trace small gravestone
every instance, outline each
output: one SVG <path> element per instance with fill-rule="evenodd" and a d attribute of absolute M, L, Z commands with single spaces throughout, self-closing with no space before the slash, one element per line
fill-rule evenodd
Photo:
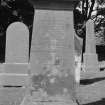
<path fill-rule="evenodd" d="M 86 44 L 85 48 L 84 59 L 85 71 L 88 73 L 94 73 L 99 71 L 98 57 L 96 53 L 96 42 L 95 37 L 94 26 L 94 22 L 91 20 L 89 20 L 86 25 Z"/>
<path fill-rule="evenodd" d="M 34 17 L 33 30 L 32 39 L 31 50 L 30 63 L 31 67 L 32 81 L 33 87 L 37 90 L 42 90 L 50 97 L 54 97 L 50 100 L 55 101 L 52 99 L 56 96 L 63 96 L 68 97 L 69 95 L 72 100 L 75 96 L 75 84 L 76 86 L 75 77 L 74 58 L 74 37 L 73 18 L 73 12 L 71 11 L 63 11 L 43 10 L 36 10 L 35 13 Z M 57 97 L 55 100 L 57 101 Z"/>
<path fill-rule="evenodd" d="M 6 34 L 6 48 L 5 52 L 6 51 L 5 55 L 6 55 L 5 59 L 5 63 L 3 64 L 4 68 L 3 73 L 0 74 L 0 78 L 2 81 L 1 80 L 0 84 L 5 85 L 9 85 L 9 86 L 11 85 L 16 86 L 20 85 L 21 86 L 26 84 L 28 80 L 27 75 L 28 77 L 28 68 L 29 66 L 28 61 L 29 45 L 29 32 L 28 27 L 24 24 L 20 22 L 15 22 L 11 24 L 10 24 L 7 29 Z"/>
<path fill-rule="evenodd" d="M 28 27 L 23 23 L 19 22 L 15 22 L 11 24 L 10 24 L 7 29 L 6 34 L 6 53 L 5 62 L 8 63 L 27 63 L 28 61 L 28 57 L 29 51 L 28 53 L 29 49 L 29 32 Z"/>

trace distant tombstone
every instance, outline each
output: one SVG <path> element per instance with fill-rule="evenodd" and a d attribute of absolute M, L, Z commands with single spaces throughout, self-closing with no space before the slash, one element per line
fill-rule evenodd
<path fill-rule="evenodd" d="M 27 63 L 28 61 L 29 41 L 29 32 L 28 27 L 23 23 L 19 22 L 15 22 L 11 24 L 10 24 L 7 29 L 6 34 L 6 53 L 5 62 L 8 63 Z"/>
<path fill-rule="evenodd" d="M 94 26 L 94 22 L 91 20 L 89 20 L 86 25 L 86 40 L 85 44 L 86 42 L 84 57 L 83 55 L 84 59 L 85 71 L 87 72 L 94 73 L 99 71 L 98 57 L 96 53 L 96 42 L 95 37 Z"/>
<path fill-rule="evenodd" d="M 32 38 L 31 51 L 30 61 L 31 69 L 31 73 L 33 76 L 33 83 L 36 89 L 37 88 L 41 88 L 47 92 L 47 94 L 51 96 L 58 95 L 65 93 L 67 93 L 72 96 L 74 96 L 75 92 L 75 77 L 74 58 L 74 37 L 73 18 L 73 12 L 71 11 L 62 11 L 44 10 L 36 10 L 35 13 L 34 17 L 33 30 Z M 45 87 L 41 86 L 41 81 L 43 80 L 44 82 L 44 78 L 46 82 L 47 78 L 49 80 L 45 83 L 46 85 Z M 49 75 L 51 75 L 51 79 L 49 76 Z M 55 77 L 55 81 L 54 79 Z"/>

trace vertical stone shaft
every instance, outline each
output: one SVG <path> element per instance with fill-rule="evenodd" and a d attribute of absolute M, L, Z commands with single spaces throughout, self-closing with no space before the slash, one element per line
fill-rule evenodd
<path fill-rule="evenodd" d="M 57 68 L 57 75 L 53 75 L 55 79 L 56 78 L 57 78 L 55 83 L 46 83 L 49 85 L 46 85 L 46 91 L 49 96 L 64 94 L 64 91 L 67 90 L 69 95 L 72 97 L 76 96 L 75 95 L 75 78 L 74 57 L 74 37 L 73 18 L 73 12 L 71 11 L 63 11 L 45 10 L 35 10 L 35 13 L 33 27 L 32 41 L 31 48 L 31 54 L 30 58 L 31 70 L 32 75 L 35 75 L 40 76 L 40 74 L 42 75 L 46 73 L 46 76 L 48 72 L 52 73 L 54 70 L 54 74 Z M 54 65 L 54 63 L 57 57 L 61 60 L 60 61 L 59 67 L 56 67 L 56 65 Z M 51 66 L 49 65 L 50 66 L 49 69 L 47 68 L 48 62 L 51 62 Z M 64 81 L 63 83 L 59 81 Z M 50 78 L 49 76 L 49 80 L 50 82 Z M 57 81 L 57 85 L 56 83 Z"/>
<path fill-rule="evenodd" d="M 96 52 L 96 46 L 95 37 L 94 28 L 94 24 L 92 20 L 89 20 L 86 25 L 86 43 L 84 57 L 84 63 L 86 71 L 87 72 L 95 72 L 99 71 L 98 64 L 98 60 Z"/>
<path fill-rule="evenodd" d="M 89 20 L 86 25 L 86 50 L 85 48 L 87 54 L 88 53 L 94 54 L 93 53 L 95 54 L 96 53 L 96 49 L 95 45 L 96 47 L 95 39 L 94 26 L 94 25 L 93 21 Z"/>

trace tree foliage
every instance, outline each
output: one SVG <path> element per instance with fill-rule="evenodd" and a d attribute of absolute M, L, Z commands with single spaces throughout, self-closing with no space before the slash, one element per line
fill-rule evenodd
<path fill-rule="evenodd" d="M 95 25 L 96 41 L 97 43 L 95 44 L 105 44 L 105 0 L 82 0 L 75 6 L 74 13 L 74 22 L 75 26 L 74 24 L 75 31 L 78 36 L 82 38 L 85 38 L 86 32 L 86 22 L 90 19 L 92 19 L 94 21 Z"/>
<path fill-rule="evenodd" d="M 20 21 L 26 24 L 26 25 L 30 27 L 32 24 L 33 12 L 34 14 L 33 8 L 27 0 L 1 0 L 0 11 L 1 12 L 0 16 L 1 14 L 0 19 L 0 23 L 3 24 L 3 28 L 5 28 L 6 29 L 8 25 L 15 21 Z"/>

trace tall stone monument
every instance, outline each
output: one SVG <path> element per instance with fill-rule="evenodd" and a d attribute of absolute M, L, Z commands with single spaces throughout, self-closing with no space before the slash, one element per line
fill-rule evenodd
<path fill-rule="evenodd" d="M 31 53 L 30 60 L 32 79 L 32 84 L 36 91 L 37 90 L 41 90 L 45 93 L 41 93 L 43 94 L 46 93 L 46 95 L 42 97 L 48 97 L 44 99 L 46 100 L 50 99 L 48 100 L 63 102 L 64 100 L 66 101 L 64 102 L 69 101 L 69 103 L 76 104 L 72 102 L 75 96 L 75 87 L 76 83 L 75 78 L 74 56 L 74 38 L 73 19 L 73 13 L 72 11 L 68 11 L 40 10 L 35 10 L 34 22 L 33 27 L 32 41 L 31 48 Z M 37 101 L 36 94 L 36 92 L 34 95 L 34 96 Z M 72 100 L 68 100 L 69 97 Z M 41 97 L 40 100 L 41 102 Z"/>
<path fill-rule="evenodd" d="M 0 75 L 0 84 L 10 86 L 19 86 L 17 85 L 21 86 L 24 85 L 27 80 L 28 74 L 27 75 L 28 71 L 28 60 L 29 56 L 28 58 L 29 48 L 29 32 L 28 27 L 24 24 L 20 22 L 15 22 L 11 24 L 10 24 L 7 29 L 6 34 L 6 48 L 5 52 L 6 51 L 5 55 L 6 55 L 5 59 L 5 63 L 3 65 L 3 71 Z"/>
<path fill-rule="evenodd" d="M 31 102 L 27 101 L 31 104 L 33 101 L 35 105 L 36 104 L 53 105 L 76 105 L 75 94 L 75 88 L 76 84 L 75 77 L 74 56 L 74 37 L 73 16 L 73 10 L 74 4 L 77 0 L 30 0 L 34 8 L 35 12 L 34 17 L 33 28 L 32 39 L 30 57 L 30 64 L 31 72 L 30 70 L 32 86 L 34 90 L 33 90 L 31 99 L 27 96 L 23 101 L 21 105 L 26 105 L 26 102 L 29 98 Z"/>
<path fill-rule="evenodd" d="M 94 26 L 94 22 L 91 20 L 89 20 L 86 25 L 86 44 L 85 48 L 84 59 L 85 71 L 90 73 L 94 73 L 99 71 L 98 58 L 98 57 L 96 53 L 96 44 L 95 37 Z"/>

